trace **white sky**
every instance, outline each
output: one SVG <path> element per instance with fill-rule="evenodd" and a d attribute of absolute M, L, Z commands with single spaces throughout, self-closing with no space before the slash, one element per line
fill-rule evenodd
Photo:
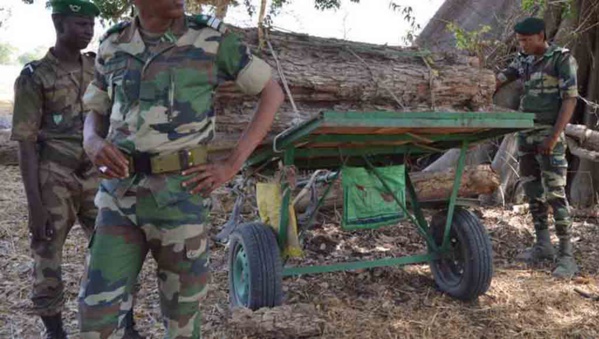
<path fill-rule="evenodd" d="M 344 0 L 341 8 L 335 11 L 321 11 L 314 9 L 312 0 L 295 0 L 284 8 L 282 13 L 274 19 L 274 26 L 297 32 L 306 33 L 317 36 L 343 38 L 350 40 L 382 44 L 397 45 L 402 43 L 401 39 L 409 28 L 401 13 L 393 12 L 389 7 L 390 0 L 363 0 L 358 4 L 353 3 L 348 0 Z M 55 37 L 49 10 L 45 8 L 46 0 L 35 0 L 33 5 L 24 5 L 21 0 L 0 0 L 3 4 L 7 3 L 12 10 L 12 15 L 0 30 L 0 42 L 7 42 L 19 49 L 19 54 L 40 46 L 47 47 L 53 45 Z M 417 21 L 423 27 L 434 14 L 444 0 L 394 0 L 404 6 L 412 6 Z M 242 6 L 230 10 L 226 18 L 227 23 L 240 26 L 256 26 L 256 18 L 250 19 L 244 7 Z M 106 29 L 98 23 L 96 27 L 96 36 L 102 34 Z M 258 0 L 251 0 L 257 7 Z"/>

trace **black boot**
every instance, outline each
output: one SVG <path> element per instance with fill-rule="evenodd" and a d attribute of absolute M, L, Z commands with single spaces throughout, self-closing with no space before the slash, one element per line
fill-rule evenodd
<path fill-rule="evenodd" d="M 133 314 L 133 308 L 131 308 L 128 312 L 125 317 L 125 334 L 124 339 L 145 339 L 135 328 L 135 324 Z"/>
<path fill-rule="evenodd" d="M 61 313 L 57 314 L 52 316 L 41 316 L 42 320 L 46 329 L 44 339 L 67 339 L 67 334 L 65 330 L 64 332 Z"/>

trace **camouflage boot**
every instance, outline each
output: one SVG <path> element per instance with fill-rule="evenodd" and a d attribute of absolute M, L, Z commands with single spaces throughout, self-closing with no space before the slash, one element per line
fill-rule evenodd
<path fill-rule="evenodd" d="M 133 315 L 133 308 L 131 308 L 125 317 L 125 332 L 124 339 L 145 339 L 135 328 L 135 323 Z"/>
<path fill-rule="evenodd" d="M 542 230 L 536 230 L 536 241 L 533 247 L 527 249 L 517 257 L 517 260 L 526 262 L 531 263 L 536 263 L 540 262 L 544 260 L 554 260 L 555 256 L 555 250 L 551 242 L 550 238 L 550 234 L 548 229 Z"/>
<path fill-rule="evenodd" d="M 43 316 L 41 317 L 45 327 L 45 332 L 44 339 L 67 339 L 67 334 L 65 330 L 64 332 L 61 313 L 56 314 L 58 315 L 48 316 Z"/>
<path fill-rule="evenodd" d="M 558 259 L 556 268 L 552 273 L 553 276 L 557 278 L 571 279 L 575 275 L 579 272 L 578 267 L 575 260 L 573 256 L 573 249 L 572 244 L 569 238 L 560 238 Z"/>

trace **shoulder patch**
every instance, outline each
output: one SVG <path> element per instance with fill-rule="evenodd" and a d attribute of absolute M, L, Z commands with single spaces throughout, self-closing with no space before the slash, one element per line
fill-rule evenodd
<path fill-rule="evenodd" d="M 224 34 L 226 31 L 226 25 L 219 19 L 213 16 L 205 15 L 196 15 L 187 17 L 191 27 L 196 28 L 201 28 L 208 27 L 220 32 Z"/>
<path fill-rule="evenodd" d="M 100 43 L 101 43 L 105 40 L 111 35 L 113 34 L 122 32 L 124 29 L 131 25 L 131 21 L 123 21 L 116 24 L 111 27 L 102 35 L 100 39 Z"/>
<path fill-rule="evenodd" d="M 27 64 L 24 65 L 24 67 L 21 72 L 20 75 L 30 76 L 33 75 L 36 69 L 39 65 L 42 62 L 38 60 L 27 63 Z"/>

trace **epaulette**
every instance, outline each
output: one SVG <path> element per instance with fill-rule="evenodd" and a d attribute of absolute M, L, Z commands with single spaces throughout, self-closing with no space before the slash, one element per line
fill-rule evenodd
<path fill-rule="evenodd" d="M 41 60 L 35 60 L 37 61 L 32 61 L 24 65 L 24 67 L 21 72 L 20 75 L 24 75 L 29 76 L 33 75 L 36 69 L 39 65 L 41 62 Z"/>
<path fill-rule="evenodd" d="M 123 31 L 126 28 L 131 25 L 131 21 L 123 21 L 116 24 L 111 27 L 102 35 L 100 39 L 100 43 L 101 43 L 105 40 L 111 35 L 115 33 L 119 33 Z"/>
<path fill-rule="evenodd" d="M 226 31 L 226 25 L 219 19 L 213 16 L 207 15 L 203 15 L 199 15 L 189 16 L 188 21 L 191 27 L 200 28 L 209 27 L 220 32 L 224 34 Z"/>

